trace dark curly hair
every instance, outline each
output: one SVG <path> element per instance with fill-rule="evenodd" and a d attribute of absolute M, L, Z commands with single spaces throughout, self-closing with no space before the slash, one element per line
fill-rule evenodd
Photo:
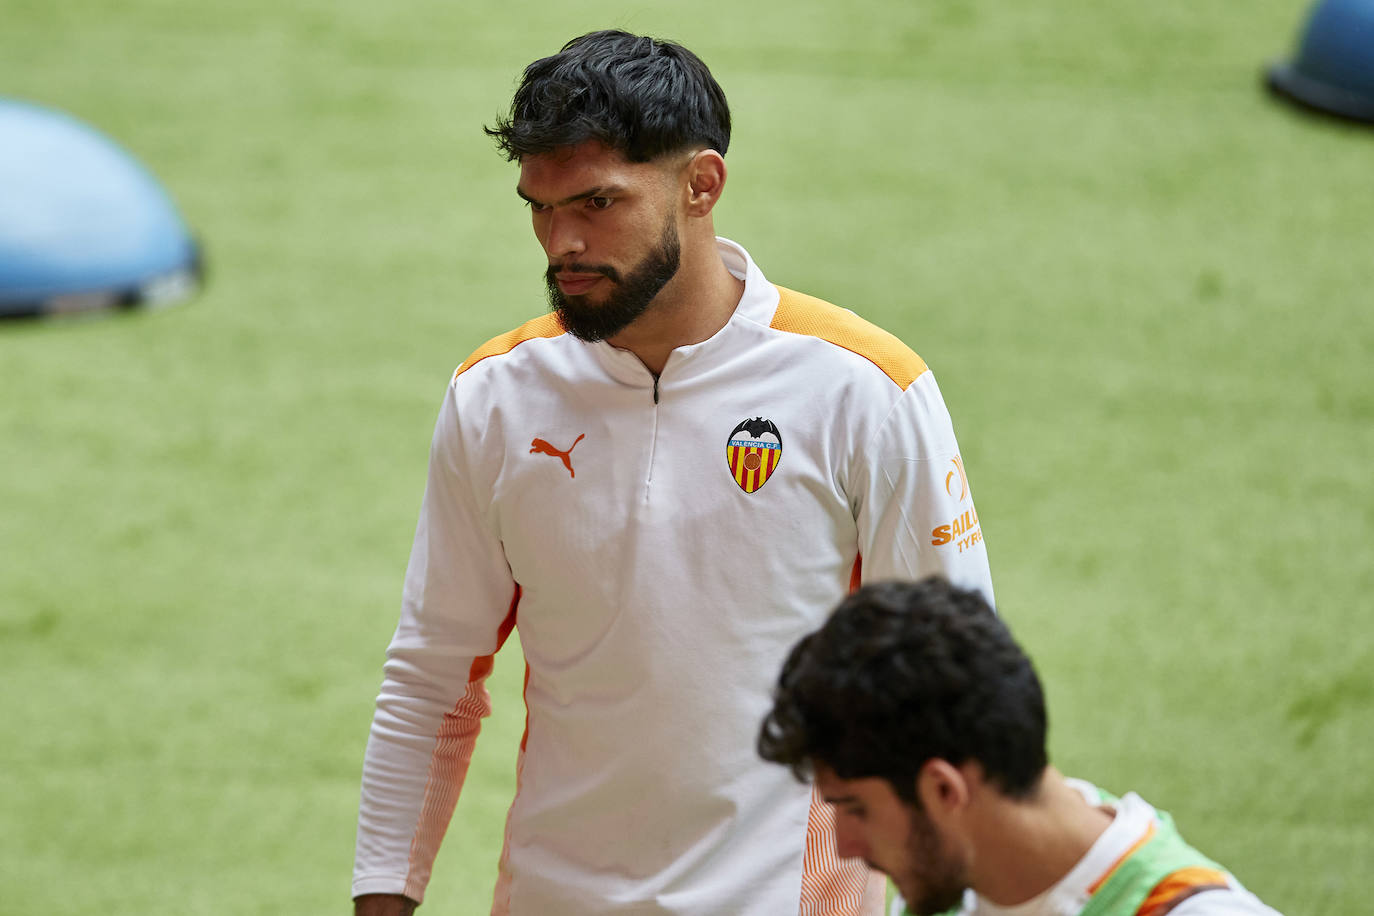
<path fill-rule="evenodd" d="M 981 765 L 987 778 L 1008 796 L 1022 798 L 1032 792 L 1048 762 L 1045 747 L 1047 721 L 1042 689 L 1031 662 L 981 595 L 934 577 L 913 583 L 891 582 L 866 585 L 845 599 L 822 628 L 801 640 L 791 651 L 774 692 L 774 706 L 761 727 L 757 750 L 765 760 L 790 766 L 799 779 L 808 779 L 813 763 L 822 762 L 842 779 L 884 778 L 907 804 L 916 804 L 916 777 L 926 761 L 939 758 L 957 766 L 973 759 Z"/>
<path fill-rule="evenodd" d="M 648 162 L 662 155 L 698 146 L 726 154 L 730 136 L 730 115 L 725 95 L 704 63 L 694 53 L 675 43 L 615 30 L 592 32 L 569 41 L 559 53 L 535 61 L 527 67 L 513 99 L 509 118 L 498 118 L 495 127 L 483 128 L 510 162 L 595 140 L 622 153 L 630 162 Z"/>

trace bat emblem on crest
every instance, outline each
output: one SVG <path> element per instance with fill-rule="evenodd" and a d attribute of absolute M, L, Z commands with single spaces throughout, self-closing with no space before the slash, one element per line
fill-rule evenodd
<path fill-rule="evenodd" d="M 727 466 L 735 483 L 746 493 L 752 493 L 762 487 L 779 465 L 782 453 L 782 438 L 778 427 L 770 420 L 760 417 L 742 420 L 731 432 L 727 440 Z"/>

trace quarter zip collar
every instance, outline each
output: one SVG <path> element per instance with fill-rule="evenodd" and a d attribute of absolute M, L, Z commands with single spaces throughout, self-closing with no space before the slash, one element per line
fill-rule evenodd
<path fill-rule="evenodd" d="M 723 327 L 707 340 L 673 349 L 665 365 L 663 377 L 680 370 L 684 363 L 696 363 L 700 356 L 717 349 L 722 340 L 728 338 L 737 322 L 743 320 L 765 325 L 771 322 L 778 303 L 778 290 L 769 283 L 744 249 L 729 239 L 717 237 L 717 248 L 726 267 L 733 276 L 744 281 L 745 289 L 733 314 Z M 664 379 L 655 377 L 632 351 L 618 348 L 605 341 L 588 344 L 608 374 L 619 383 L 633 387 L 651 389 L 656 402 Z"/>

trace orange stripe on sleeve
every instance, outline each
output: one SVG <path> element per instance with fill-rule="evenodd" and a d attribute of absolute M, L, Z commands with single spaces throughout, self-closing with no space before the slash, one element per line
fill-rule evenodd
<path fill-rule="evenodd" d="M 488 341 L 467 358 L 455 373 L 455 378 L 482 360 L 492 356 L 505 354 L 520 344 L 533 339 L 558 337 L 567 332 L 552 314 L 534 318 L 515 329 Z"/>
<path fill-rule="evenodd" d="M 484 682 L 494 668 L 494 654 L 475 658 L 470 666 L 467 689 L 441 721 L 432 756 L 420 815 L 410 847 L 405 895 L 420 901 L 430 878 L 432 865 L 451 818 L 468 770 L 483 718 L 491 713 L 491 699 Z M 514 626 L 522 588 L 515 585 L 509 611 L 497 631 L 497 651 L 503 646 Z"/>
<path fill-rule="evenodd" d="M 849 311 L 819 299 L 778 286 L 780 300 L 771 325 L 776 330 L 820 338 L 870 360 L 904 391 L 918 377 L 928 370 L 924 361 L 898 338 Z"/>

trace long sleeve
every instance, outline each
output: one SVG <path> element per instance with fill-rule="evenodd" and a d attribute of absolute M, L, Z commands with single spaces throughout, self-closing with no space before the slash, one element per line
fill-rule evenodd
<path fill-rule="evenodd" d="M 405 578 L 400 619 L 388 651 L 364 763 L 352 894 L 399 893 L 421 900 L 436 852 L 449 822 L 470 761 L 482 718 L 491 712 L 485 683 L 494 655 L 511 629 L 519 593 L 492 525 L 484 513 L 460 428 L 455 387 L 451 385 L 441 409 L 431 448 L 427 483 Z"/>
<path fill-rule="evenodd" d="M 915 379 L 896 401 L 856 460 L 860 471 L 857 477 L 859 543 L 863 581 L 943 575 L 961 587 L 979 589 L 991 604 L 993 594 L 986 547 L 950 417 L 932 373 L 927 370 Z"/>

